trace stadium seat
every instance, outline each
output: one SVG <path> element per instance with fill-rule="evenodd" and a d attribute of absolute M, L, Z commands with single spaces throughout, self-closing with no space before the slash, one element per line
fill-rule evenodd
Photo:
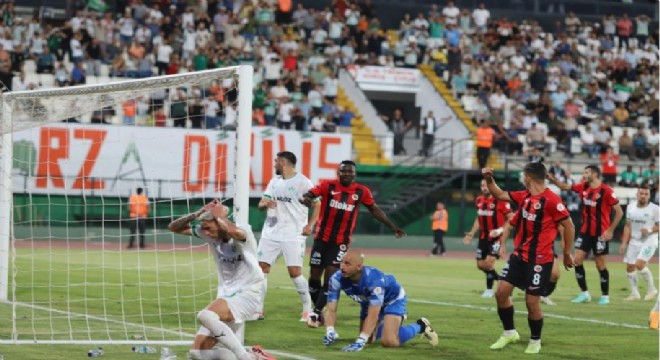
<path fill-rule="evenodd" d="M 633 188 L 616 186 L 613 189 L 616 196 L 619 200 L 622 205 L 626 205 L 633 201 L 636 201 L 636 198 L 637 188 Z"/>

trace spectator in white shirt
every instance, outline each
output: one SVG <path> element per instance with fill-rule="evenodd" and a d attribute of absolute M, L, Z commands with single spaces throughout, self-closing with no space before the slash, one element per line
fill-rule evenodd
<path fill-rule="evenodd" d="M 442 13 L 445 17 L 445 22 L 446 24 L 450 24 L 457 25 L 458 17 L 460 14 L 460 10 L 459 8 L 455 6 L 453 1 L 449 1 L 446 6 L 447 7 L 443 8 Z"/>
<path fill-rule="evenodd" d="M 502 113 L 503 113 L 503 109 L 506 102 L 508 100 L 506 96 L 503 92 L 501 88 L 502 87 L 498 87 L 495 93 L 491 94 L 489 98 L 489 104 L 491 109 L 497 109 Z"/>
<path fill-rule="evenodd" d="M 338 90 L 338 85 L 339 81 L 332 72 L 323 80 L 323 91 L 325 98 L 331 102 L 334 102 L 337 96 Z"/>
<path fill-rule="evenodd" d="M 598 154 L 598 146 L 595 141 L 595 137 L 591 129 L 588 125 L 581 134 L 580 138 L 582 143 L 583 150 L 588 152 L 590 158 L 595 158 Z"/>
<path fill-rule="evenodd" d="M 76 64 L 84 60 L 84 55 L 81 41 L 83 35 L 77 32 L 70 41 L 70 45 L 72 61 L 75 65 Z"/>
<path fill-rule="evenodd" d="M 156 51 L 156 65 L 158 69 L 158 75 L 166 75 L 168 67 L 170 62 L 170 58 L 173 52 L 172 48 L 169 44 L 169 40 L 163 38 L 161 44 L 157 46 Z"/>
<path fill-rule="evenodd" d="M 279 78 L 276 82 L 276 86 L 271 87 L 270 92 L 270 97 L 277 100 L 281 100 L 289 97 L 289 93 L 287 88 L 284 85 L 283 81 Z"/>
<path fill-rule="evenodd" d="M 119 26 L 120 42 L 122 48 L 129 47 L 133 40 L 135 23 L 135 22 L 131 16 L 130 10 L 125 12 L 123 17 L 118 20 L 117 25 Z"/>
<path fill-rule="evenodd" d="M 213 96 L 209 96 L 201 102 L 204 107 L 205 111 L 205 129 L 213 129 L 217 128 L 220 124 L 219 123 L 219 119 L 218 115 L 220 111 L 220 105 Z"/>
<path fill-rule="evenodd" d="M 291 129 L 292 121 L 292 113 L 295 106 L 294 104 L 288 101 L 288 98 L 283 98 L 280 104 L 277 117 L 278 129 Z"/>
<path fill-rule="evenodd" d="M 477 9 L 473 10 L 472 17 L 477 31 L 481 33 L 485 33 L 487 29 L 487 23 L 490 17 L 490 12 L 486 9 L 484 4 L 480 3 Z"/>
<path fill-rule="evenodd" d="M 315 112 L 314 116 L 312 117 L 310 125 L 310 129 L 311 131 L 320 132 L 324 131 L 324 127 L 326 122 L 325 118 L 321 112 Z"/>

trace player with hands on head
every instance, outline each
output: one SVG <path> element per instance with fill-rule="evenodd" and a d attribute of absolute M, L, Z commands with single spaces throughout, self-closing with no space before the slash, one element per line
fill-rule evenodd
<path fill-rule="evenodd" d="M 356 174 L 356 165 L 353 161 L 345 160 L 340 163 L 337 173 L 338 179 L 322 182 L 303 195 L 300 202 L 306 206 L 312 206 L 316 198 L 321 198 L 320 213 L 314 235 L 314 242 L 309 263 L 310 267 L 309 286 L 310 294 L 315 305 L 314 310 L 310 315 L 307 322 L 308 326 L 314 328 L 320 326 L 322 322 L 322 312 L 326 304 L 329 279 L 338 269 L 344 255 L 348 251 L 357 220 L 360 204 L 365 205 L 374 218 L 384 224 L 399 238 L 406 235 L 404 231 L 391 221 L 376 203 L 369 188 L 361 184 L 355 182 Z M 324 280 L 322 286 L 321 279 L 322 275 Z"/>
<path fill-rule="evenodd" d="M 604 305 L 609 304 L 609 273 L 606 266 L 606 256 L 609 252 L 609 243 L 616 227 L 622 218 L 623 212 L 618 200 L 614 194 L 613 189 L 601 181 L 601 170 L 597 166 L 589 165 L 584 168 L 582 182 L 572 185 L 561 182 L 553 174 L 548 174 L 547 178 L 556 186 L 565 192 L 570 190 L 578 194 L 582 202 L 581 209 L 582 223 L 579 236 L 575 241 L 575 277 L 582 292 L 571 301 L 575 303 L 583 303 L 592 301 L 588 290 L 583 262 L 588 252 L 593 252 L 596 266 L 599 272 L 602 295 L 597 304 Z M 614 210 L 614 220 L 610 219 L 612 210 Z"/>
<path fill-rule="evenodd" d="M 346 352 L 354 352 L 361 351 L 369 343 L 379 340 L 383 347 L 398 347 L 413 338 L 418 334 L 427 339 L 432 346 L 438 345 L 438 336 L 432 328 L 430 321 L 425 318 L 421 318 L 415 323 L 402 326 L 402 322 L 406 311 L 407 297 L 403 288 L 397 281 L 393 275 L 385 274 L 376 268 L 363 265 L 364 256 L 356 250 L 349 250 L 343 257 L 340 268 L 330 279 L 327 311 L 325 321 L 326 333 L 323 339 L 324 345 L 329 346 L 333 344 L 338 340 L 339 336 L 334 327 L 337 319 L 338 303 L 341 291 L 360 304 L 360 334 L 354 342 L 341 348 Z"/>
<path fill-rule="evenodd" d="M 211 248 L 216 264 L 219 286 L 216 297 L 206 308 L 198 313 L 197 318 L 202 325 L 196 335 L 192 348 L 189 352 L 189 358 L 203 360 L 228 359 L 246 360 L 251 359 L 267 360 L 275 359 L 256 345 L 247 351 L 237 336 L 246 321 L 260 306 L 260 291 L 264 277 L 257 260 L 257 245 L 250 226 L 246 224 L 235 224 L 228 219 L 229 209 L 218 200 L 213 200 L 197 211 L 174 220 L 168 225 L 168 229 L 174 233 L 197 237 L 207 242 Z M 195 220 L 199 223 L 193 226 Z"/>
<path fill-rule="evenodd" d="M 563 233 L 562 238 L 566 244 L 563 250 L 563 263 L 567 269 L 575 266 L 570 251 L 575 229 L 568 212 L 558 196 L 545 186 L 546 168 L 542 163 L 528 163 L 523 170 L 523 180 L 526 190 L 505 192 L 493 180 L 493 171 L 490 167 L 482 169 L 482 173 L 491 194 L 498 200 L 513 202 L 518 205 L 519 210 L 510 222 L 516 229 L 516 236 L 514 240 L 514 249 L 506 265 L 501 272 L 496 293 L 497 311 L 505 332 L 489 348 L 493 350 L 498 350 L 521 339 L 514 325 L 514 307 L 510 297 L 515 286 L 525 291 L 526 303 L 531 337 L 525 353 L 535 354 L 541 351 L 541 336 L 543 325 L 543 315 L 540 303 L 540 298 L 547 286 L 553 266 L 554 258 L 553 242 L 560 228 Z"/>

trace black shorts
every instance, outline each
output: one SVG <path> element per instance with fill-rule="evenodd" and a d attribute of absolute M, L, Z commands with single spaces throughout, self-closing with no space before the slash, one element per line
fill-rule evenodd
<path fill-rule="evenodd" d="M 478 260 L 485 260 L 488 256 L 492 256 L 499 260 L 500 256 L 499 253 L 501 244 L 497 241 L 483 240 L 479 238 L 475 258 Z"/>
<path fill-rule="evenodd" d="M 524 291 L 528 294 L 538 296 L 543 296 L 546 292 L 547 285 L 549 281 L 553 266 L 553 262 L 541 264 L 534 264 L 523 261 L 521 257 L 517 255 L 511 255 L 507 263 L 500 273 L 500 280 L 503 280 Z"/>
<path fill-rule="evenodd" d="M 609 254 L 609 241 L 599 240 L 597 236 L 591 236 L 589 235 L 581 234 L 575 241 L 574 248 L 582 250 L 586 252 L 587 254 L 591 251 L 595 255 L 605 255 Z"/>
<path fill-rule="evenodd" d="M 314 242 L 310 258 L 309 265 L 322 267 L 333 266 L 339 267 L 342 259 L 348 250 L 349 246 L 346 244 L 338 244 L 330 242 L 326 242 L 319 240 L 314 240 Z"/>

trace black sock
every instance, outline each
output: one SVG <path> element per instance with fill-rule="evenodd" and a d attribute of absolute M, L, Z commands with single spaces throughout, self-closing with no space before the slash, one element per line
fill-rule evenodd
<path fill-rule="evenodd" d="M 487 289 L 491 289 L 492 291 L 493 285 L 495 280 L 498 280 L 498 275 L 496 271 L 495 270 L 491 270 L 489 271 L 484 271 L 486 274 L 486 279 Z"/>
<path fill-rule="evenodd" d="M 323 310 L 327 303 L 328 288 L 328 284 L 324 284 L 321 291 L 319 291 L 318 297 L 316 301 L 315 302 L 314 312 L 321 314 Z"/>
<path fill-rule="evenodd" d="M 585 270 L 583 265 L 579 265 L 575 266 L 575 273 L 576 279 L 580 288 L 583 292 L 588 290 L 587 287 Z"/>
<path fill-rule="evenodd" d="M 531 336 L 531 340 L 540 340 L 541 338 L 541 334 L 543 326 L 543 318 L 542 318 L 538 320 L 533 320 L 528 318 L 528 323 L 530 330 Z"/>
<path fill-rule="evenodd" d="M 319 296 L 322 285 L 320 280 L 312 279 L 310 278 L 308 281 L 310 297 L 311 297 L 312 303 L 316 303 L 317 300 Z"/>
<path fill-rule="evenodd" d="M 557 284 L 556 282 L 549 281 L 546 287 L 544 296 L 548 297 L 549 296 L 553 293 L 556 288 Z"/>
<path fill-rule="evenodd" d="M 604 296 L 608 296 L 609 292 L 609 273 L 607 269 L 603 269 L 605 270 L 599 270 L 601 282 L 601 287 L 602 295 Z"/>
<path fill-rule="evenodd" d="M 514 308 L 515 307 L 511 306 L 507 308 L 500 308 L 498 307 L 497 311 L 502 323 L 504 330 L 513 330 L 515 329 L 514 324 Z"/>

